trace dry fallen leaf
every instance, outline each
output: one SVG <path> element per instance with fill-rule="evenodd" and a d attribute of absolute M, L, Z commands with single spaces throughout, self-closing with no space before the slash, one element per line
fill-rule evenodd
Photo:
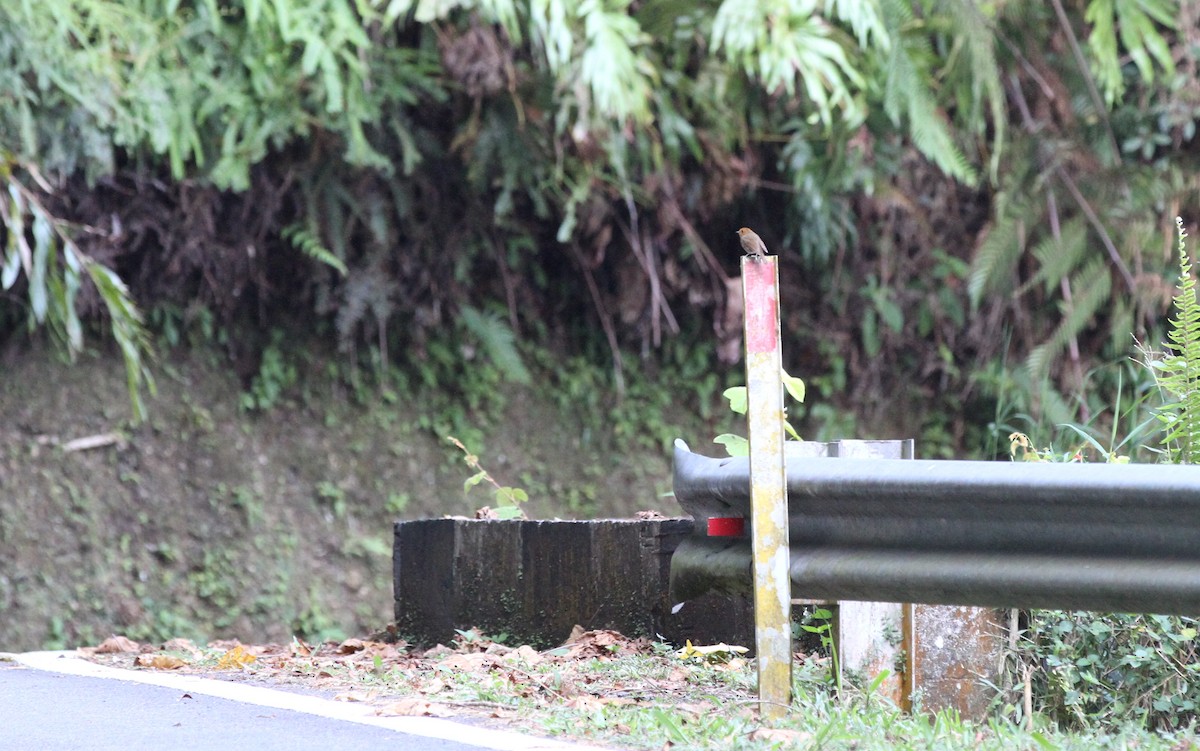
<path fill-rule="evenodd" d="M 782 744 L 786 746 L 792 746 L 808 742 L 813 738 L 812 733 L 796 730 L 769 728 L 760 728 L 750 733 L 749 737 L 750 741 L 757 741 Z"/>
<path fill-rule="evenodd" d="M 137 667 L 149 668 L 159 670 L 168 670 L 177 669 L 183 667 L 187 664 L 184 660 L 170 655 L 158 654 L 143 654 L 134 659 L 134 665 Z"/>
<path fill-rule="evenodd" d="M 718 671 L 734 672 L 739 671 L 745 668 L 747 664 L 746 660 L 740 657 L 736 657 L 729 660 L 727 663 L 714 665 L 714 669 Z"/>
<path fill-rule="evenodd" d="M 564 646 L 569 647 L 564 659 L 573 660 L 596 659 L 606 660 L 618 655 L 646 652 L 650 646 L 648 640 L 642 639 L 632 640 L 616 631 L 602 630 L 582 631 L 580 626 L 575 626 Z"/>
<path fill-rule="evenodd" d="M 676 711 L 698 717 L 708 714 L 712 711 L 711 705 L 695 703 L 679 703 L 672 706 Z"/>
<path fill-rule="evenodd" d="M 355 638 L 351 638 L 341 642 L 337 650 L 339 654 L 352 654 L 363 650 L 366 645 L 362 640 Z"/>
<path fill-rule="evenodd" d="M 520 662 L 529 667 L 537 666 L 544 658 L 539 652 L 529 645 L 523 645 L 504 655 L 503 660 L 505 663 L 512 664 Z"/>
<path fill-rule="evenodd" d="M 603 709 L 605 702 L 599 697 L 588 695 L 579 695 L 571 698 L 564 703 L 566 707 L 586 712 L 590 712 Z"/>
<path fill-rule="evenodd" d="M 377 714 L 384 715 L 417 716 L 448 717 L 454 714 L 450 709 L 442 705 L 435 704 L 416 697 L 408 697 L 384 706 L 377 710 Z"/>
<path fill-rule="evenodd" d="M 369 655 L 372 661 L 376 655 L 382 660 L 387 661 L 396 661 L 401 660 L 405 656 L 393 645 L 374 642 L 367 642 L 364 656 Z"/>
<path fill-rule="evenodd" d="M 95 648 L 94 652 L 98 654 L 108 654 L 138 652 L 140 649 L 140 645 L 124 636 L 113 635 L 103 641 L 100 645 Z"/>
<path fill-rule="evenodd" d="M 448 669 L 467 671 L 471 671 L 494 667 L 502 664 L 497 656 L 484 653 L 468 653 L 466 654 L 454 654 L 442 660 L 439 665 Z"/>
<path fill-rule="evenodd" d="M 255 655 L 246 650 L 240 643 L 224 653 L 218 660 L 217 668 L 221 670 L 227 670 L 240 669 L 253 662 L 257 659 Z"/>
<path fill-rule="evenodd" d="M 162 651 L 167 652 L 181 652 L 189 654 L 194 658 L 200 656 L 201 652 L 191 640 L 184 638 L 174 638 L 169 640 L 162 645 Z"/>

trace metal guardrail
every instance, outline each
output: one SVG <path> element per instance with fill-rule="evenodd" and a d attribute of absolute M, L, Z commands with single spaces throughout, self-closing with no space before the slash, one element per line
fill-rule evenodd
<path fill-rule="evenodd" d="M 1031 463 L 928 460 L 895 461 L 787 457 L 791 581 L 793 597 L 1010 607 L 1038 607 L 1105 611 L 1200 615 L 1200 466 Z M 671 598 L 680 603 L 708 592 L 743 593 L 751 590 L 751 551 L 748 537 L 708 536 L 709 519 L 745 518 L 749 524 L 749 461 L 744 458 L 715 459 L 692 453 L 682 440 L 675 441 L 675 497 L 696 520 L 695 533 L 680 544 L 671 561 Z"/>

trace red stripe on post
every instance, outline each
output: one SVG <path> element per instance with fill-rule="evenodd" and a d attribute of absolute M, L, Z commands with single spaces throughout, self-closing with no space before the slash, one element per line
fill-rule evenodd
<path fill-rule="evenodd" d="M 721 518 L 717 517 L 707 519 L 707 534 L 711 537 L 739 537 L 744 535 L 744 517 L 735 517 Z"/>
<path fill-rule="evenodd" d="M 777 340 L 779 327 L 778 316 L 776 275 L 777 271 L 776 258 L 755 258 L 742 265 L 746 298 L 745 302 L 746 330 L 746 348 L 748 353 L 766 353 L 775 351 L 778 345 Z"/>

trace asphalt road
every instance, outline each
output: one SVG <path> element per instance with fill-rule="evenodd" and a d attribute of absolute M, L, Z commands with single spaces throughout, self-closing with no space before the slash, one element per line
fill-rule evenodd
<path fill-rule="evenodd" d="M 408 751 L 590 751 L 584 747 L 489 728 L 431 718 L 376 717 L 365 707 L 304 695 L 193 677 L 122 671 L 48 653 L 30 653 L 0 663 L 0 751 L 380 751 L 387 748 Z"/>

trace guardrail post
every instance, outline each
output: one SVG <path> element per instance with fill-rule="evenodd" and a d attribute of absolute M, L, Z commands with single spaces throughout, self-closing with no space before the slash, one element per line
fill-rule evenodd
<path fill-rule="evenodd" d="M 910 698 L 914 687 L 909 680 L 912 675 L 909 662 L 912 652 L 912 605 L 897 603 L 842 600 L 834 604 L 834 625 L 835 647 L 838 654 L 837 669 L 864 675 L 869 681 L 886 669 L 890 675 L 877 687 L 877 693 L 905 709 L 911 708 Z M 856 440 L 847 439 L 830 442 L 789 443 L 787 448 L 789 455 L 808 458 L 820 457 L 895 460 L 915 458 L 913 440 Z"/>
<path fill-rule="evenodd" d="M 888 669 L 890 675 L 878 685 L 877 692 L 905 710 L 912 710 L 913 693 L 920 693 L 924 709 L 935 712 L 952 707 L 966 718 L 984 718 L 991 696 L 986 684 L 995 674 L 1003 626 L 995 609 L 975 607 L 841 600 L 834 604 L 834 630 L 839 669 L 856 673 L 871 679 Z M 791 457 L 899 460 L 915 458 L 913 440 L 843 440 L 828 442 L 788 442 L 786 450 Z"/>
<path fill-rule="evenodd" d="M 791 703 L 791 587 L 789 575 L 788 523 L 784 450 L 782 367 L 778 299 L 777 257 L 743 257 L 742 274 L 745 305 L 745 328 L 750 476 L 750 499 L 757 666 L 760 710 L 763 717 L 781 717 Z"/>

